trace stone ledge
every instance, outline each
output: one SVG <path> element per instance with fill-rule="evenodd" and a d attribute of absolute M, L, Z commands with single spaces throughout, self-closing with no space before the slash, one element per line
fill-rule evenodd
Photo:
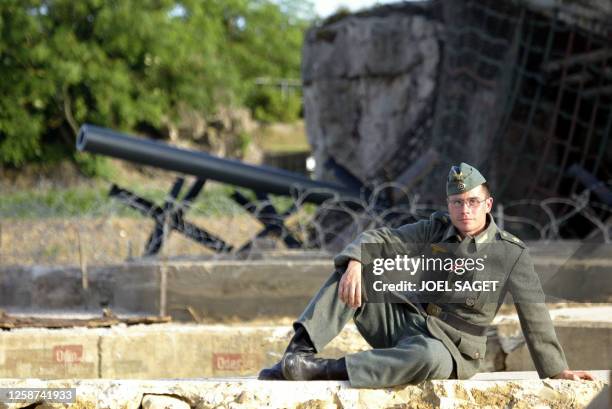
<path fill-rule="evenodd" d="M 22 380 L 6 379 L 0 380 L 0 387 L 6 388 L 29 387 L 69 387 L 77 389 L 77 401 L 72 405 L 42 404 L 36 408 L 70 408 L 74 409 L 95 408 L 122 408 L 129 409 L 165 407 L 169 409 L 190 407 L 195 409 L 224 408 L 242 409 L 263 407 L 280 408 L 384 408 L 393 407 L 458 409 L 463 408 L 541 408 L 584 407 L 605 388 L 609 388 L 601 378 L 607 371 L 599 371 L 597 381 L 566 381 L 545 379 L 493 380 L 497 374 L 480 375 L 492 380 L 451 380 L 429 381 L 420 384 L 381 389 L 352 389 L 347 382 L 325 381 L 301 382 L 275 381 L 260 381 L 250 378 L 163 380 L 64 380 L 46 381 L 34 379 Z M 27 404 L 0 404 L 0 409 L 26 408 Z M 523 374 L 530 379 L 534 374 Z"/>
<path fill-rule="evenodd" d="M 197 378 L 244 376 L 254 376 L 262 368 L 275 364 L 281 357 L 293 333 L 291 325 L 260 325 L 256 324 L 206 325 L 169 323 L 92 329 L 78 328 L 51 330 L 36 328 L 26 328 L 0 332 L 0 378 L 43 378 L 47 379 L 94 378 L 129 379 Z M 609 370 L 612 356 L 609 346 L 612 338 L 612 322 L 588 322 L 582 318 L 572 321 L 555 321 L 555 328 L 571 368 Z M 481 365 L 481 371 L 534 371 L 533 363 L 517 322 L 509 321 L 496 326 L 497 333 L 490 335 L 487 345 L 487 353 Z M 325 357 L 335 358 L 370 348 L 353 325 L 348 325 L 320 354 Z M 598 314 L 591 314 L 592 320 Z"/>
<path fill-rule="evenodd" d="M 165 293 L 168 308 L 166 312 L 175 320 L 192 322 L 194 317 L 189 311 L 196 311 L 199 316 L 222 321 L 232 316 L 243 320 L 284 316 L 297 317 L 334 269 L 332 255 L 323 257 L 322 253 L 298 251 L 278 251 L 259 254 L 257 260 L 170 260 L 163 262 L 156 260 L 142 260 L 113 265 L 88 266 L 88 288 L 83 290 L 81 269 L 76 266 L 9 266 L 0 264 L 0 307 L 10 313 L 23 312 L 34 314 L 43 314 L 49 311 L 78 313 L 84 311 L 99 311 L 106 306 L 118 314 L 156 315 L 160 312 L 161 294 Z M 580 248 L 580 242 L 557 242 L 549 243 L 535 242 L 529 244 L 537 271 L 548 295 L 575 300 L 588 300 L 608 303 L 607 296 L 612 293 L 612 282 L 608 279 L 612 261 L 604 246 L 588 259 L 570 259 Z M 166 272 L 165 289 L 161 288 L 161 270 Z"/>

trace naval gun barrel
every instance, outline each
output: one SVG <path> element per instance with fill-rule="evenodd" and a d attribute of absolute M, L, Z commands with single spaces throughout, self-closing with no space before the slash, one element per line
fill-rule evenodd
<path fill-rule="evenodd" d="M 219 158 L 203 152 L 180 148 L 161 142 L 134 137 L 101 127 L 85 124 L 80 128 L 77 138 L 76 146 L 78 150 L 112 157 L 140 164 L 191 175 L 204 179 L 208 179 L 267 193 L 290 196 L 300 190 L 307 191 L 303 201 L 319 204 L 337 195 L 341 199 L 354 200 L 360 198 L 360 192 L 335 183 L 316 181 L 295 173 L 267 166 L 257 166 L 243 163 L 237 160 Z"/>

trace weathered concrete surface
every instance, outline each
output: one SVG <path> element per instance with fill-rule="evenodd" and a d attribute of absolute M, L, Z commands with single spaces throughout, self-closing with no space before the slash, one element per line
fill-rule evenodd
<path fill-rule="evenodd" d="M 140 326 L 136 328 L 128 328 L 101 336 L 99 345 L 101 358 L 101 377 L 110 378 L 161 378 L 254 375 L 263 367 L 270 366 L 279 360 L 292 334 L 291 327 L 259 327 L 212 325 L 213 326 L 182 325 L 163 328 L 156 326 Z M 354 352 L 368 348 L 367 344 L 358 335 L 355 328 L 351 327 L 346 330 L 325 349 L 323 356 L 340 357 L 348 351 Z"/>
<path fill-rule="evenodd" d="M 146 315 L 160 314 L 162 293 L 167 301 L 165 312 L 176 320 L 194 320 L 188 311 L 189 307 L 207 321 L 231 318 L 250 319 L 263 316 L 277 316 L 298 315 L 333 270 L 332 258 L 303 260 L 300 256 L 301 252 L 296 252 L 291 259 L 190 261 L 154 262 L 131 262 L 116 266 L 90 267 L 88 273 L 88 289 L 82 287 L 82 272 L 77 267 L 64 267 L 0 268 L 0 307 L 8 311 L 47 312 L 51 310 L 72 311 L 98 311 L 107 306 L 117 313 L 138 313 Z M 165 274 L 165 288 L 161 285 Z"/>
<path fill-rule="evenodd" d="M 567 308 L 550 310 L 557 336 L 564 350 L 570 368 L 577 369 L 609 369 L 612 362 L 612 305 L 579 308 Z M 497 317 L 497 336 L 505 358 L 505 369 L 509 371 L 526 370 L 535 370 L 516 315 Z"/>
<path fill-rule="evenodd" d="M 534 242 L 529 242 L 529 249 L 546 295 L 550 297 L 579 302 L 612 302 L 612 280 L 610 280 L 610 272 L 612 268 L 612 245 L 608 243 L 593 243 L 565 240 L 566 241 Z"/>
<path fill-rule="evenodd" d="M 65 310 L 73 309 L 79 311 L 88 310 L 99 311 L 104 307 L 110 306 L 118 311 L 142 312 L 149 315 L 159 313 L 159 293 L 160 271 L 153 263 L 125 263 L 109 267 L 88 267 L 88 289 L 83 288 L 83 276 L 80 268 L 60 266 L 54 267 L 45 266 L 23 267 L 0 267 L 0 308 L 34 311 Z"/>
<path fill-rule="evenodd" d="M 207 322 L 236 318 L 244 320 L 263 317 L 298 316 L 333 270 L 332 256 L 317 252 L 288 251 L 264 255 L 254 260 L 216 260 L 194 261 L 182 260 L 128 262 L 121 265 L 89 268 L 88 277 L 89 289 L 82 288 L 82 272 L 76 267 L 32 267 L 28 268 L 0 267 L 0 307 L 10 311 L 46 312 L 54 310 L 99 312 L 103 307 L 109 307 L 117 313 L 135 313 L 153 315 L 160 313 L 162 293 L 166 300 L 165 312 L 175 320 L 193 321 L 194 317 L 188 312 L 188 307 Z M 608 279 L 612 263 L 607 246 L 594 253 L 589 249 L 589 258 L 572 257 L 585 251 L 578 242 L 556 242 L 552 243 L 534 243 L 530 247 L 536 267 L 546 292 L 558 297 L 566 296 L 570 299 L 583 301 L 592 296 L 594 302 L 612 301 L 612 280 Z M 162 280 L 167 285 L 162 288 Z"/>
<path fill-rule="evenodd" d="M 261 368 L 272 365 L 280 359 L 293 332 L 290 326 L 274 326 L 162 324 L 127 327 L 122 325 L 110 328 L 87 329 L 81 328 L 55 330 L 37 329 L 24 329 L 0 332 L 0 379 L 13 377 L 58 379 L 68 377 L 91 378 L 130 378 L 134 379 L 236 376 L 255 375 Z M 324 350 L 322 356 L 337 358 L 347 353 L 369 349 L 368 345 L 351 324 Z"/>
<path fill-rule="evenodd" d="M 170 396 L 148 394 L 143 396 L 141 407 L 143 409 L 190 409 L 191 407 L 188 403 L 178 398 Z"/>
<path fill-rule="evenodd" d="M 98 348 L 99 334 L 97 330 L 77 328 L 68 330 L 52 330 L 26 329 L 15 331 L 0 331 L 0 378 L 20 377 L 27 378 L 33 377 L 48 378 L 99 378 L 99 361 Z"/>
<path fill-rule="evenodd" d="M 333 172 L 326 172 L 324 165 L 328 158 L 332 158 L 362 180 L 381 179 L 397 176 L 399 169 L 392 169 L 389 165 L 400 165 L 402 170 L 422 153 L 426 134 L 431 126 L 431 112 L 433 108 L 440 56 L 439 25 L 432 15 L 433 5 L 424 2 L 416 5 L 406 3 L 382 7 L 370 11 L 347 16 L 311 29 L 307 32 L 303 48 L 302 71 L 306 130 L 317 164 L 317 178 L 333 179 Z"/>
<path fill-rule="evenodd" d="M 329 258 L 316 260 L 260 260 L 238 261 L 219 261 L 207 263 L 177 264 L 168 267 L 168 285 L 167 289 L 168 313 L 178 320 L 190 320 L 191 316 L 187 313 L 186 306 L 192 307 L 204 318 L 216 320 L 234 316 L 243 319 L 250 319 L 263 316 L 298 315 L 305 307 L 310 299 L 330 275 L 333 270 L 333 261 Z"/>
<path fill-rule="evenodd" d="M 530 380 L 429 381 L 418 384 L 385 389 L 353 389 L 345 382 L 325 381 L 303 382 L 269 381 L 265 382 L 248 379 L 174 380 L 63 380 L 53 381 L 0 379 L 0 387 L 73 387 L 77 389 L 77 402 L 66 407 L 75 409 L 90 408 L 114 408 L 136 409 L 141 407 L 155 408 L 156 396 L 166 396 L 172 398 L 165 401 L 175 404 L 169 408 L 258 408 L 262 407 L 283 408 L 386 408 L 393 407 L 458 409 L 463 408 L 583 408 L 606 386 L 604 380 L 590 381 Z M 0 404 L 0 408 L 19 408 L 27 405 L 12 405 Z M 49 404 L 41 407 L 50 408 L 67 406 Z"/>
<path fill-rule="evenodd" d="M 293 333 L 289 319 L 284 319 L 282 325 L 232 324 L 223 325 L 165 324 L 128 326 L 120 325 L 110 328 L 86 329 L 80 328 L 56 330 L 24 329 L 0 332 L 0 377 L 41 377 L 58 379 L 70 376 L 85 378 L 132 378 L 136 379 L 157 378 L 238 376 L 253 376 L 262 368 L 272 365 L 280 359 Z M 612 306 L 582 308 L 564 308 L 551 310 L 555 326 L 571 369 L 611 369 Z M 487 353 L 481 367 L 481 371 L 522 370 L 534 370 L 515 315 L 500 316 L 492 328 L 487 347 Z M 322 352 L 323 356 L 335 358 L 370 348 L 353 325 L 348 325 Z"/>

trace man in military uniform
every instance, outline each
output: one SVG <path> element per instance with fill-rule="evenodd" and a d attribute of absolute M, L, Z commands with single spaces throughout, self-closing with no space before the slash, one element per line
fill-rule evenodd
<path fill-rule="evenodd" d="M 517 238 L 497 227 L 490 213 L 493 203 L 485 178 L 472 166 L 463 163 L 450 169 L 447 185 L 448 213 L 436 212 L 427 219 L 395 229 L 383 228 L 364 232 L 334 258 L 336 270 L 310 302 L 294 325 L 295 333 L 281 361 L 272 367 L 261 371 L 258 379 L 312 380 L 317 379 L 349 380 L 353 387 L 380 387 L 419 382 L 430 379 L 466 379 L 477 373 L 485 355 L 487 326 L 492 322 L 507 292 L 512 294 L 526 341 L 539 376 L 567 379 L 594 379 L 588 372 L 569 370 L 545 304 L 542 288 L 525 244 Z M 403 303 L 362 302 L 362 246 L 365 242 L 402 247 L 407 254 L 417 254 L 426 246 L 439 247 L 452 243 L 473 255 L 488 254 L 487 266 L 480 278 L 500 281 L 495 291 L 482 291 L 466 297 L 459 303 L 423 303 L 407 301 Z M 336 336 L 350 319 L 354 320 L 356 327 L 373 349 L 351 354 L 338 360 L 318 358 L 314 355 Z"/>

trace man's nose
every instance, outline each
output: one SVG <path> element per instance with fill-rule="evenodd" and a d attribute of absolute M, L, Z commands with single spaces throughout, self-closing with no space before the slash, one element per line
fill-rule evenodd
<path fill-rule="evenodd" d="M 463 201 L 460 207 L 461 212 L 467 212 L 471 211 L 471 208 L 468 201 Z"/>

